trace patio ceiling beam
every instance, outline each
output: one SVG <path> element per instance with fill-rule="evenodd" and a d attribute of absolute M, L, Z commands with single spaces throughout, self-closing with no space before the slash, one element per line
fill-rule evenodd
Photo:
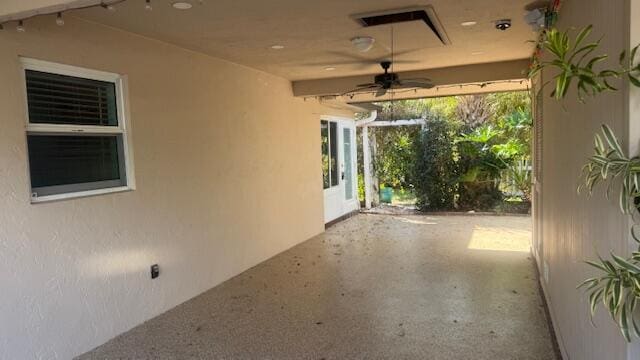
<path fill-rule="evenodd" d="M 80 7 L 100 4 L 102 0 L 2 0 L 0 3 L 0 23 L 31 17 L 41 14 L 52 13 Z M 109 1 L 104 1 L 105 3 L 109 3 Z"/>
<path fill-rule="evenodd" d="M 529 63 L 529 59 L 522 59 L 500 62 L 468 65 L 424 70 L 414 71 L 398 72 L 400 79 L 419 78 L 429 78 L 439 88 L 397 92 L 393 95 L 394 99 L 427 97 L 505 91 L 526 89 L 529 84 L 525 76 Z M 373 74 L 347 77 L 296 81 L 292 83 L 294 95 L 299 97 L 328 96 L 345 93 L 355 88 L 359 84 L 372 82 Z M 384 97 L 376 98 L 371 94 L 357 94 L 352 101 L 388 100 L 391 94 Z M 442 86 L 460 85 L 476 83 L 496 82 L 515 81 L 511 83 L 500 83 L 490 84 L 484 87 L 477 86 L 461 87 L 456 86 L 444 88 Z M 346 102 L 350 97 L 343 97 Z"/>

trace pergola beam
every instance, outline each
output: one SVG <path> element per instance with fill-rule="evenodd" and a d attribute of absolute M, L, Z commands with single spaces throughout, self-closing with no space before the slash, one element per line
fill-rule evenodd
<path fill-rule="evenodd" d="M 411 119 L 409 120 L 401 120 L 379 121 L 372 121 L 361 126 L 363 127 L 390 127 L 401 126 L 424 125 L 426 123 L 424 119 Z"/>

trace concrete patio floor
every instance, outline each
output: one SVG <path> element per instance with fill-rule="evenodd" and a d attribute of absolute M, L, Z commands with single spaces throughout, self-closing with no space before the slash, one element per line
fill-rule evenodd
<path fill-rule="evenodd" d="M 137 327 L 79 358 L 84 359 L 445 359 L 533 359 L 537 360 L 556 359 L 531 257 L 528 251 L 531 221 L 529 217 L 492 216 L 394 216 L 361 214 L 336 225 L 319 235 L 243 273 L 191 300 Z"/>

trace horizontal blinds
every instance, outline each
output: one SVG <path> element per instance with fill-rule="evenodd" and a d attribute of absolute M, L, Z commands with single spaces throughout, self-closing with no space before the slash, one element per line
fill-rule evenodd
<path fill-rule="evenodd" d="M 35 123 L 108 126 L 117 126 L 118 124 L 115 83 L 88 79 L 64 75 L 48 73 L 31 70 L 26 70 L 26 76 L 28 103 L 29 121 Z"/>
<path fill-rule="evenodd" d="M 122 184 L 124 185 L 123 169 L 122 144 L 122 135 L 93 136 L 81 135 L 28 135 L 29 157 L 32 189 L 54 186 L 122 179 Z"/>

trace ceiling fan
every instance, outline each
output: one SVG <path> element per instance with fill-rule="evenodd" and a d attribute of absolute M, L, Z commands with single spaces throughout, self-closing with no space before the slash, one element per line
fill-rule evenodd
<path fill-rule="evenodd" d="M 386 95 L 389 90 L 417 88 L 428 89 L 433 88 L 434 86 L 430 79 L 423 78 L 409 79 L 400 79 L 397 73 L 389 72 L 389 70 L 394 62 L 390 61 L 383 61 L 379 64 L 385 72 L 374 77 L 374 82 L 370 83 L 357 85 L 355 89 L 347 92 L 343 95 L 360 92 L 376 91 L 374 96 L 379 97 Z"/>
<path fill-rule="evenodd" d="M 430 79 L 423 78 L 407 79 L 400 79 L 397 73 L 393 72 L 394 57 L 400 54 L 395 52 L 394 37 L 394 31 L 393 26 L 390 28 L 391 34 L 391 60 L 384 60 L 379 63 L 384 71 L 382 74 L 375 75 L 373 83 L 371 83 L 356 85 L 358 86 L 354 89 L 342 95 L 352 94 L 359 92 L 364 92 L 375 91 L 375 97 L 380 97 L 386 95 L 389 90 L 418 88 L 425 89 L 433 88 L 434 86 Z"/>

